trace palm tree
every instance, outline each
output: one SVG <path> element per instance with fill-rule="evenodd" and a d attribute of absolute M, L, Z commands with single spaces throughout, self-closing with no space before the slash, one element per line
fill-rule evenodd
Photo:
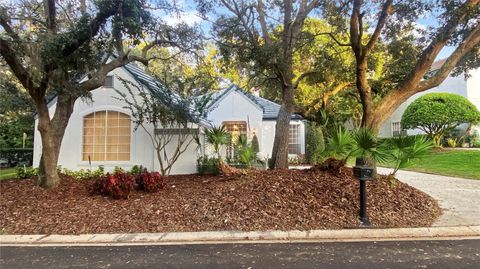
<path fill-rule="evenodd" d="M 220 149 L 222 145 L 225 145 L 229 143 L 230 136 L 228 132 L 225 130 L 224 126 L 218 127 L 212 126 L 212 127 L 205 130 L 205 134 L 207 139 L 207 142 L 213 145 L 215 153 L 219 159 L 221 158 L 220 153 Z"/>

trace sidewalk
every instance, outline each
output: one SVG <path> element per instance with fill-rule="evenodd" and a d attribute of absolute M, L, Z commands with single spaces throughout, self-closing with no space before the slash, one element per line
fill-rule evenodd
<path fill-rule="evenodd" d="M 438 201 L 440 206 L 443 210 L 443 214 L 432 226 L 457 226 L 480 225 L 480 180 L 467 179 L 407 171 L 401 170 L 397 172 L 397 179 L 427 193 Z M 387 174 L 392 170 L 388 168 L 378 168 L 378 173 Z"/>
<path fill-rule="evenodd" d="M 461 239 L 480 239 L 480 226 L 462 226 L 458 227 L 426 227 L 422 228 L 362 229 L 324 230 L 296 231 L 279 231 L 251 232 L 229 231 L 193 232 L 153 233 L 111 234 L 53 235 L 0 235 L 0 246 L 54 246 L 73 245 L 88 246 L 93 245 L 97 246 L 106 245 L 160 245 L 183 244 L 228 243 L 263 243 L 286 242 L 333 242 L 381 241 L 430 240 Z"/>

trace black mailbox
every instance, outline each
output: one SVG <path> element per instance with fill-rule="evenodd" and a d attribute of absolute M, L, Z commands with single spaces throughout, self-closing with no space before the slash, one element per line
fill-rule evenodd
<path fill-rule="evenodd" d="M 374 172 L 373 168 L 367 165 L 365 159 L 360 157 L 356 159 L 356 164 L 353 168 L 353 172 L 354 176 L 360 180 L 360 209 L 359 213 L 362 226 L 370 226 L 370 222 L 368 218 L 367 211 L 367 192 L 366 181 L 373 179 Z"/>
<path fill-rule="evenodd" d="M 373 178 L 373 172 L 374 172 L 373 168 L 370 167 L 365 165 L 357 165 L 353 167 L 353 175 L 359 179 L 362 180 L 372 180 Z"/>

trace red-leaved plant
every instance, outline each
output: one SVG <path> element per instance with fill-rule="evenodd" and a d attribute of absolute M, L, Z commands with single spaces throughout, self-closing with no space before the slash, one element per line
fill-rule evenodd
<path fill-rule="evenodd" d="M 128 199 L 132 190 L 134 189 L 135 178 L 127 173 L 122 172 L 118 172 L 114 174 L 108 173 L 104 176 L 97 179 L 93 186 L 93 193 L 102 195 L 109 196 L 115 199 Z"/>
<path fill-rule="evenodd" d="M 161 176 L 159 172 L 148 172 L 145 170 L 136 177 L 136 182 L 138 186 L 139 189 L 144 191 L 147 192 L 156 192 L 166 187 L 167 184 L 165 178 Z"/>

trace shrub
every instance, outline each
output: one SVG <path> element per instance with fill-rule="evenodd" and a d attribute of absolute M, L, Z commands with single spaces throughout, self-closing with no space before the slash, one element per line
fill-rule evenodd
<path fill-rule="evenodd" d="M 81 169 L 77 171 L 73 171 L 66 168 L 60 169 L 61 173 L 65 175 L 70 176 L 76 179 L 80 180 L 93 179 L 98 178 L 104 176 L 104 168 L 101 164 L 96 170 L 92 170 L 88 169 L 87 170 Z"/>
<path fill-rule="evenodd" d="M 199 174 L 214 174 L 218 175 L 220 172 L 219 167 L 220 159 L 215 157 L 211 157 L 205 156 L 204 157 L 200 157 L 197 161 L 197 170 Z"/>
<path fill-rule="evenodd" d="M 252 148 L 255 154 L 259 152 L 259 143 L 258 138 L 256 134 L 254 134 L 252 138 L 251 145 Z"/>
<path fill-rule="evenodd" d="M 130 174 L 135 176 L 139 175 L 143 172 L 147 170 L 141 165 L 134 165 L 130 170 L 129 172 Z"/>
<path fill-rule="evenodd" d="M 449 138 L 447 141 L 448 146 L 452 148 L 458 147 L 457 146 L 457 139 L 453 138 Z"/>
<path fill-rule="evenodd" d="M 18 167 L 16 173 L 17 173 L 17 177 L 21 179 L 31 178 L 31 177 L 39 175 L 38 174 L 38 168 L 28 168 Z"/>
<path fill-rule="evenodd" d="M 288 161 L 289 165 L 300 165 L 307 164 L 307 160 L 305 155 L 303 154 L 297 154 L 297 155 L 293 157 L 289 157 Z"/>
<path fill-rule="evenodd" d="M 112 172 L 114 174 L 125 173 L 124 169 L 118 166 L 115 166 Z"/>
<path fill-rule="evenodd" d="M 252 164 L 256 159 L 256 154 L 252 147 L 250 146 L 244 146 L 246 147 L 242 147 L 239 151 L 239 159 L 240 163 L 244 165 L 248 168 L 249 168 L 253 165 Z"/>
<path fill-rule="evenodd" d="M 309 164 L 315 164 L 320 163 L 323 159 L 323 153 L 325 149 L 325 143 L 322 128 L 314 124 L 307 124 L 306 141 L 306 159 Z"/>
<path fill-rule="evenodd" d="M 217 157 L 220 158 L 220 150 L 221 146 L 226 145 L 230 142 L 230 134 L 226 131 L 224 126 L 218 127 L 213 126 L 213 127 L 205 129 L 205 135 L 208 143 L 209 143 L 213 146 Z"/>
<path fill-rule="evenodd" d="M 447 93 L 429 93 L 417 99 L 408 106 L 403 115 L 401 120 L 403 128 L 419 128 L 429 135 L 433 139 L 435 146 L 440 147 L 443 136 L 449 131 L 454 129 L 463 123 L 476 123 L 480 121 L 480 113 L 474 105 L 467 99 L 460 95 Z"/>
<path fill-rule="evenodd" d="M 351 132 L 340 127 L 327 138 L 326 151 L 325 153 L 326 157 L 338 159 L 348 159 L 352 152 L 355 141 Z"/>
<path fill-rule="evenodd" d="M 138 174 L 135 180 L 137 184 L 139 189 L 149 193 L 156 192 L 166 187 L 167 184 L 165 178 L 161 176 L 162 175 L 158 172 L 147 172 L 146 170 L 141 173 Z"/>
<path fill-rule="evenodd" d="M 134 189 L 135 180 L 133 176 L 129 174 L 121 172 L 116 173 L 112 174 L 107 173 L 106 175 L 101 177 L 97 179 L 93 186 L 93 193 L 111 197 L 115 199 L 128 199 L 132 190 Z"/>
<path fill-rule="evenodd" d="M 433 148 L 433 144 L 431 140 L 424 136 L 400 136 L 398 137 L 392 137 L 385 141 L 390 158 L 391 161 L 394 165 L 394 170 L 390 175 L 395 175 L 398 170 L 402 168 L 406 167 L 410 164 L 411 160 L 423 157 Z"/>

